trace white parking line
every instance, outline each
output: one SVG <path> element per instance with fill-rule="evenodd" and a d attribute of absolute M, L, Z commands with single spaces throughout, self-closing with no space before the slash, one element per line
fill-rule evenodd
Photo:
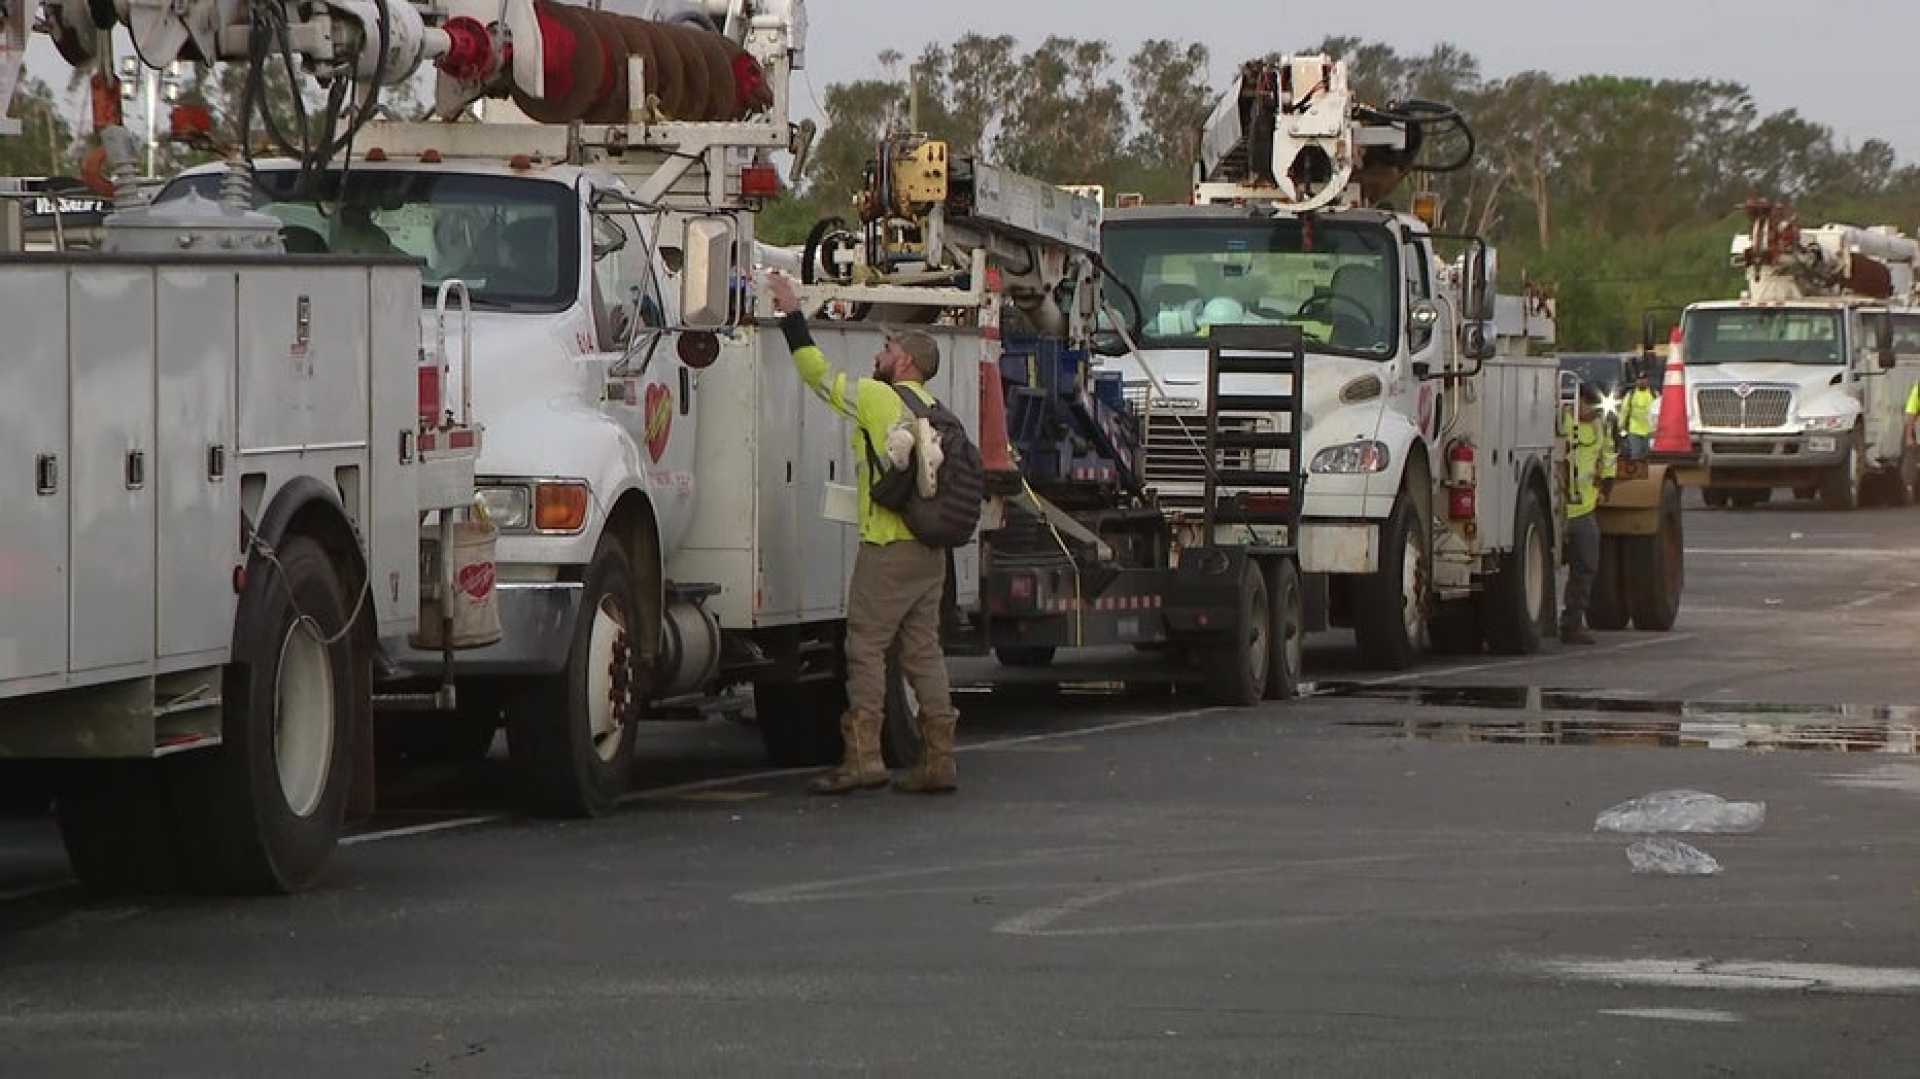
<path fill-rule="evenodd" d="M 1856 610 L 1910 593 L 1920 588 L 1920 584 L 1907 584 L 1875 593 L 1838 605 L 1837 610 Z"/>
<path fill-rule="evenodd" d="M 1391 685 L 1425 679 L 1449 678 L 1457 675 L 1567 661 L 1584 661 L 1594 657 L 1683 642 L 1694 639 L 1694 635 L 1667 633 L 1614 645 L 1582 648 L 1576 651 L 1565 651 L 1472 665 L 1424 670 L 1377 678 L 1352 681 L 1340 680 L 1343 684 L 1364 687 Z"/>
<path fill-rule="evenodd" d="M 1530 965 L 1537 971 L 1565 979 L 1637 986 L 1729 991 L 1757 991 L 1859 994 L 1920 994 L 1920 969 L 1789 962 L 1697 959 L 1596 959 L 1562 958 Z"/>
<path fill-rule="evenodd" d="M 503 814 L 493 814 L 467 817 L 346 836 L 339 841 L 341 846 L 350 846 L 466 828 L 497 822 L 508 818 Z"/>
<path fill-rule="evenodd" d="M 1742 1017 L 1736 1013 L 1721 1010 L 1677 1008 L 1628 1008 L 1624 1009 L 1602 1009 L 1599 1014 L 1611 1016 L 1661 1021 L 1718 1024 L 1733 1024 L 1743 1022 Z"/>
<path fill-rule="evenodd" d="M 1690 556 L 1767 558 L 1810 557 L 1826 560 L 1837 559 L 1858 559 L 1865 560 L 1888 559 L 1912 560 L 1920 557 L 1920 548 L 1851 548 L 1829 547 L 1823 548 L 1785 546 L 1766 548 L 1686 548 L 1685 553 Z"/>

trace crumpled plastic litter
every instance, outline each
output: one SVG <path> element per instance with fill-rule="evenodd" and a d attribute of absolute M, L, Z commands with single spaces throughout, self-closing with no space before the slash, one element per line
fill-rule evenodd
<path fill-rule="evenodd" d="M 1635 834 L 1681 833 L 1686 834 L 1742 834 L 1757 831 L 1765 820 L 1765 802 L 1731 802 L 1712 794 L 1691 790 L 1668 790 L 1657 792 L 1616 805 L 1599 814 L 1594 825 L 1595 831 Z"/>
<path fill-rule="evenodd" d="M 1721 866 L 1712 856 L 1688 844 L 1672 838 L 1655 836 L 1638 840 L 1627 848 L 1626 853 L 1634 874 L 1676 876 L 1710 876 L 1721 873 Z"/>

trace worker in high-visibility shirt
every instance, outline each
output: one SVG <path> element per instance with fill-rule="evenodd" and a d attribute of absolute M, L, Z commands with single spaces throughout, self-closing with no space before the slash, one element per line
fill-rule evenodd
<path fill-rule="evenodd" d="M 1917 382 L 1908 396 L 1905 407 L 1905 445 L 1910 448 L 1920 444 L 1916 439 L 1916 428 L 1920 423 L 1920 382 Z"/>
<path fill-rule="evenodd" d="M 1654 425 L 1653 413 L 1657 398 L 1651 388 L 1648 373 L 1642 368 L 1637 374 L 1635 385 L 1628 393 L 1621 407 L 1621 416 L 1626 438 L 1626 455 L 1629 460 L 1644 460 L 1649 454 Z"/>
<path fill-rule="evenodd" d="M 1582 384 L 1576 414 L 1562 413 L 1561 433 L 1567 440 L 1566 514 L 1565 547 L 1569 574 L 1560 629 L 1561 641 L 1572 644 L 1596 643 L 1585 622 L 1588 603 L 1601 561 L 1601 533 L 1595 513 L 1602 498 L 1610 494 L 1617 471 L 1616 452 L 1601 415 L 1599 392 L 1591 386 Z"/>
<path fill-rule="evenodd" d="M 836 795 L 887 787 L 890 780 L 880 746 L 885 713 L 887 654 L 897 646 L 900 670 L 917 697 L 923 759 L 893 786 L 907 793 L 942 794 L 958 789 L 953 753 L 958 714 L 953 705 L 940 636 L 947 570 L 946 552 L 918 541 L 901 514 L 875 501 L 874 487 L 882 481 L 894 430 L 912 420 L 902 393 L 910 393 L 929 405 L 935 400 L 924 384 L 939 374 L 940 354 L 936 340 L 922 331 L 904 331 L 887 336 L 869 379 L 833 371 L 827 357 L 812 339 L 793 282 L 776 272 L 767 280 L 800 380 L 835 412 L 854 424 L 851 436 L 858 483 L 860 545 L 849 588 L 845 653 L 850 707 L 840 722 L 845 747 L 842 765 L 809 785 L 813 794 Z"/>

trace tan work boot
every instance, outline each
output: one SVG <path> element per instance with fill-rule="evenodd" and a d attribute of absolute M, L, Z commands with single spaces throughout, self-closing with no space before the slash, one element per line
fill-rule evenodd
<path fill-rule="evenodd" d="M 920 762 L 904 777 L 895 781 L 895 790 L 905 793 L 930 794 L 943 794 L 957 792 L 957 769 L 954 758 L 954 750 L 957 719 L 935 721 L 923 719 L 921 723 L 923 746 Z"/>
<path fill-rule="evenodd" d="M 890 778 L 882 756 L 880 744 L 881 720 L 855 711 L 849 711 L 842 716 L 840 725 L 844 743 L 843 762 L 837 769 L 813 781 L 809 787 L 811 793 L 819 795 L 834 795 L 886 788 Z"/>

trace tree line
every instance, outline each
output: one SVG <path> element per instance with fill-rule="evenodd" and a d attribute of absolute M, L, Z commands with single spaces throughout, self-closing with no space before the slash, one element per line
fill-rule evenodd
<path fill-rule="evenodd" d="M 1743 222 L 1738 207 L 1751 196 L 1791 201 L 1806 220 L 1920 226 L 1920 170 L 1879 139 L 1848 146 L 1830 128 L 1789 109 L 1765 113 L 1745 85 L 1731 81 L 1590 75 L 1566 78 L 1538 70 L 1491 78 L 1476 55 L 1446 43 L 1416 54 L 1352 37 L 1331 37 L 1300 49 L 1347 59 L 1358 97 L 1375 105 L 1418 98 L 1457 106 L 1475 130 L 1478 152 L 1468 168 L 1426 180 L 1439 197 L 1443 228 L 1480 233 L 1502 248 L 1502 270 L 1510 287 L 1529 279 L 1559 296 L 1562 348 L 1618 349 L 1638 342 L 1642 310 L 1737 294 L 1740 279 L 1728 262 L 1728 244 Z M 974 154 L 1051 182 L 1089 184 L 1172 202 L 1186 198 L 1198 131 L 1232 73 L 1201 44 L 1152 39 L 1124 58 L 1104 41 L 1052 36 L 1029 49 L 1010 36 L 969 35 L 929 47 L 911 62 L 897 50 L 881 53 L 878 76 L 829 85 L 820 104 L 828 121 L 793 198 L 762 225 L 774 242 L 794 242 L 819 215 L 844 213 L 881 136 L 904 125 L 915 97 L 922 130 L 953 143 L 956 154 Z"/>

